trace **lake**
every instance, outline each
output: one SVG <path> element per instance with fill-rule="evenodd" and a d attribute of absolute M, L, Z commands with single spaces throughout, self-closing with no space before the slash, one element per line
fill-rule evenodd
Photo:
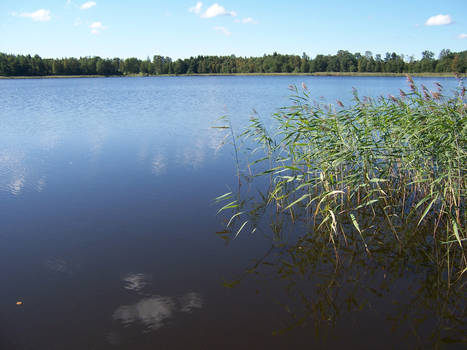
<path fill-rule="evenodd" d="M 348 294 L 355 284 L 325 284 L 320 293 L 310 291 L 328 278 L 317 274 L 309 281 L 301 280 L 304 292 L 314 296 L 316 303 L 302 303 L 300 293 L 289 293 L 286 281 L 271 272 L 250 274 L 235 286 L 229 284 L 270 251 L 271 238 L 266 229 L 260 234 L 241 233 L 235 240 L 226 241 L 217 233 L 225 229 L 225 221 L 214 198 L 236 187 L 234 152 L 232 144 L 223 145 L 227 130 L 212 127 L 226 125 L 218 117 L 229 116 L 235 132 L 240 134 L 255 110 L 268 126 L 271 113 L 289 104 L 290 86 L 305 83 L 317 101 L 334 104 L 337 99 L 349 104 L 354 86 L 361 96 L 399 95 L 399 88 L 408 89 L 405 78 L 388 77 L 226 76 L 222 77 L 172 77 L 0 80 L 0 349 L 286 349 L 295 347 L 312 349 L 335 348 L 383 349 L 427 347 L 459 348 L 455 334 L 465 334 L 465 318 L 454 324 L 454 335 L 440 326 L 449 315 L 424 286 L 433 272 L 430 265 L 414 271 L 403 261 L 400 275 L 391 278 L 370 266 L 358 267 L 364 272 L 365 292 Z M 449 91 L 457 86 L 457 80 L 449 78 L 415 78 L 416 82 L 434 90 L 436 80 Z M 310 311 L 305 318 L 293 312 L 306 310 Z"/>

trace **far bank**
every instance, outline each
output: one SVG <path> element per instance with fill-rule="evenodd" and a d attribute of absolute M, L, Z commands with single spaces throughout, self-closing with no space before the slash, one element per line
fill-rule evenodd
<path fill-rule="evenodd" d="M 467 73 L 460 74 L 452 73 L 397 73 L 369 72 L 317 72 L 313 73 L 213 73 L 177 74 L 157 74 L 159 75 L 141 74 L 115 75 L 57 75 L 35 76 L 0 76 L 0 79 L 52 79 L 75 78 L 91 78 L 140 77 L 169 77 L 184 76 L 182 77 L 191 76 L 342 76 L 346 77 L 350 76 L 361 77 L 404 77 L 408 75 L 415 77 L 460 77 L 465 78 L 467 77 Z"/>

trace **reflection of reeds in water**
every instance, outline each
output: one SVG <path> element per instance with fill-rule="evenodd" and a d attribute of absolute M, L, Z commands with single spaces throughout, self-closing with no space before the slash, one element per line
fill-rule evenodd
<path fill-rule="evenodd" d="M 459 278 L 467 269 L 467 262 L 465 246 L 467 239 L 466 229 L 467 111 L 465 89 L 461 83 L 454 95 L 449 97 L 442 94 L 442 87 L 438 83 L 438 91 L 432 93 L 424 86 L 419 90 L 412 79 L 408 77 L 410 91 L 400 93 L 400 97 L 360 98 L 354 91 L 354 103 L 348 107 L 338 100 L 338 107 L 321 105 L 312 101 L 306 85 L 300 90 L 293 86 L 292 106 L 283 108 L 274 117 L 279 126 L 273 138 L 257 118 L 253 118 L 250 127 L 241 135 L 257 145 L 257 160 L 252 163 L 252 167 L 264 167 L 257 176 L 270 177 L 270 186 L 266 193 L 263 207 L 286 213 L 293 222 L 304 218 L 307 225 L 307 233 L 313 232 L 314 238 L 328 243 L 335 252 L 335 264 L 339 262 L 339 251 L 350 244 L 349 235 L 354 231 L 360 238 L 359 242 L 370 256 L 381 242 L 395 241 L 399 252 L 407 250 L 408 243 L 420 237 L 429 242 L 436 255 L 446 262 L 448 280 Z M 235 236 L 247 228 L 256 229 L 252 216 L 256 215 L 259 206 L 254 204 L 255 215 L 247 210 L 247 202 L 226 195 L 219 198 L 228 201 L 221 211 L 233 210 L 228 227 L 238 226 L 232 231 Z"/>
<path fill-rule="evenodd" d="M 339 248 L 339 265 L 335 266 L 335 253 L 333 247 L 313 233 L 303 235 L 292 240 L 275 238 L 269 251 L 251 266 L 237 279 L 224 285 L 231 288 L 246 279 L 254 281 L 262 298 L 268 298 L 272 293 L 272 299 L 286 312 L 282 328 L 272 331 L 276 335 L 292 332 L 297 328 L 310 327 L 315 330 L 315 341 L 332 342 L 332 328 L 349 328 L 348 320 L 352 315 L 364 317 L 357 327 L 365 327 L 368 319 L 374 319 L 373 323 L 377 327 L 390 329 L 396 339 L 405 339 L 404 348 L 444 348 L 451 343 L 455 346 L 467 341 L 466 334 L 467 301 L 465 297 L 465 277 L 450 282 L 446 275 L 446 260 L 437 255 L 430 242 L 421 237 L 405 243 L 404 251 L 399 251 L 397 240 L 387 241 L 383 238 L 368 241 L 371 255 L 366 253 L 359 234 L 356 230 L 347 234 L 347 245 Z M 277 290 L 278 280 L 283 285 L 284 293 Z M 398 342 L 391 340 L 387 346 Z M 286 231 L 291 227 L 282 227 Z"/>

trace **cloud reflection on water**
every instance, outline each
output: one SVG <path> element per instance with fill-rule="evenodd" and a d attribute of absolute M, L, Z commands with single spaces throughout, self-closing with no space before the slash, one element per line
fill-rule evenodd
<path fill-rule="evenodd" d="M 64 259 L 52 257 L 44 261 L 44 264 L 45 268 L 51 271 L 60 273 L 64 273 L 70 270 L 67 262 Z"/>
<path fill-rule="evenodd" d="M 204 306 L 202 298 L 198 293 L 190 292 L 177 299 L 172 297 L 155 295 L 150 297 L 146 297 L 131 305 L 124 305 L 117 308 L 113 314 L 113 319 L 120 322 L 123 326 L 127 327 L 133 325 L 139 324 L 143 325 L 145 331 L 154 331 L 166 325 L 178 312 L 185 313 L 189 313 L 196 309 L 200 309 Z"/>
<path fill-rule="evenodd" d="M 194 292 L 190 292 L 179 298 L 180 307 L 180 311 L 190 313 L 194 309 L 201 309 L 203 306 L 203 300 L 202 300 L 200 295 Z"/>
<path fill-rule="evenodd" d="M 14 151 L 4 150 L 0 152 L 0 189 L 8 192 L 14 195 L 19 195 L 24 187 L 25 183 L 26 170 L 23 164 L 24 155 L 22 152 Z"/>
<path fill-rule="evenodd" d="M 203 300 L 200 294 L 191 291 L 179 297 L 174 297 L 148 294 L 143 289 L 147 290 L 152 280 L 152 275 L 141 273 L 127 273 L 122 279 L 124 289 L 136 293 L 143 297 L 134 304 L 120 306 L 114 311 L 112 316 L 113 320 L 118 321 L 125 327 L 136 325 L 142 325 L 145 331 L 154 331 L 164 326 L 175 317 L 177 313 L 191 313 L 196 309 L 201 309 L 203 306 Z"/>
<path fill-rule="evenodd" d="M 166 157 L 163 153 L 159 152 L 155 154 L 154 155 L 152 159 L 151 168 L 151 170 L 152 174 L 157 175 L 161 175 L 161 174 L 166 172 L 167 166 L 167 159 Z"/>
<path fill-rule="evenodd" d="M 9 184 L 8 185 L 9 192 L 14 195 L 19 195 L 25 184 L 25 180 L 24 176 L 19 176 L 18 178 L 11 180 L 13 181 Z"/>
<path fill-rule="evenodd" d="M 154 296 L 149 298 L 144 298 L 135 304 L 131 305 L 124 305 L 117 308 L 113 315 L 113 319 L 121 322 L 125 327 L 136 323 L 140 323 L 149 331 L 153 331 L 162 327 L 168 319 L 172 318 L 175 311 L 176 305 L 174 301 L 171 297 Z"/>
<path fill-rule="evenodd" d="M 134 274 L 129 274 L 122 278 L 122 280 L 124 283 L 124 287 L 125 289 L 137 292 L 141 291 L 150 281 L 151 280 L 151 276 L 146 274 L 138 273 Z"/>
<path fill-rule="evenodd" d="M 43 176 L 37 181 L 36 186 L 36 191 L 38 192 L 42 192 L 45 187 L 46 183 L 46 178 L 47 177 Z"/>

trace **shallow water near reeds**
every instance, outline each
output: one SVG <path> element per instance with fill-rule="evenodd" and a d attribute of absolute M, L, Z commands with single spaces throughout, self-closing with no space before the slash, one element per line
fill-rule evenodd
<path fill-rule="evenodd" d="M 465 339 L 465 293 L 461 287 L 447 296 L 437 284 L 440 278 L 424 245 L 413 246 L 411 257 L 397 255 L 397 250 L 375 252 L 371 261 L 357 251 L 343 252 L 344 266 L 338 273 L 307 237 L 297 243 L 301 228 L 289 226 L 279 241 L 273 225 L 264 221 L 264 229 L 251 234 L 243 232 L 234 240 L 222 240 L 225 221 L 214 198 L 237 187 L 233 145 L 222 146 L 226 130 L 211 127 L 225 125 L 217 118 L 227 114 L 238 134 L 249 121 L 253 108 L 268 125 L 268 117 L 279 108 L 290 104 L 288 86 L 306 84 L 317 101 L 333 103 L 338 99 L 349 104 L 354 86 L 361 96 L 396 95 L 407 86 L 405 78 L 355 77 L 182 77 L 27 80 L 0 80 L 0 349 L 224 349 L 353 348 L 366 349 L 461 348 Z M 416 83 L 432 88 L 437 80 L 447 92 L 458 84 L 452 78 L 415 78 Z M 240 144 L 239 153 L 241 163 L 246 158 Z"/>

